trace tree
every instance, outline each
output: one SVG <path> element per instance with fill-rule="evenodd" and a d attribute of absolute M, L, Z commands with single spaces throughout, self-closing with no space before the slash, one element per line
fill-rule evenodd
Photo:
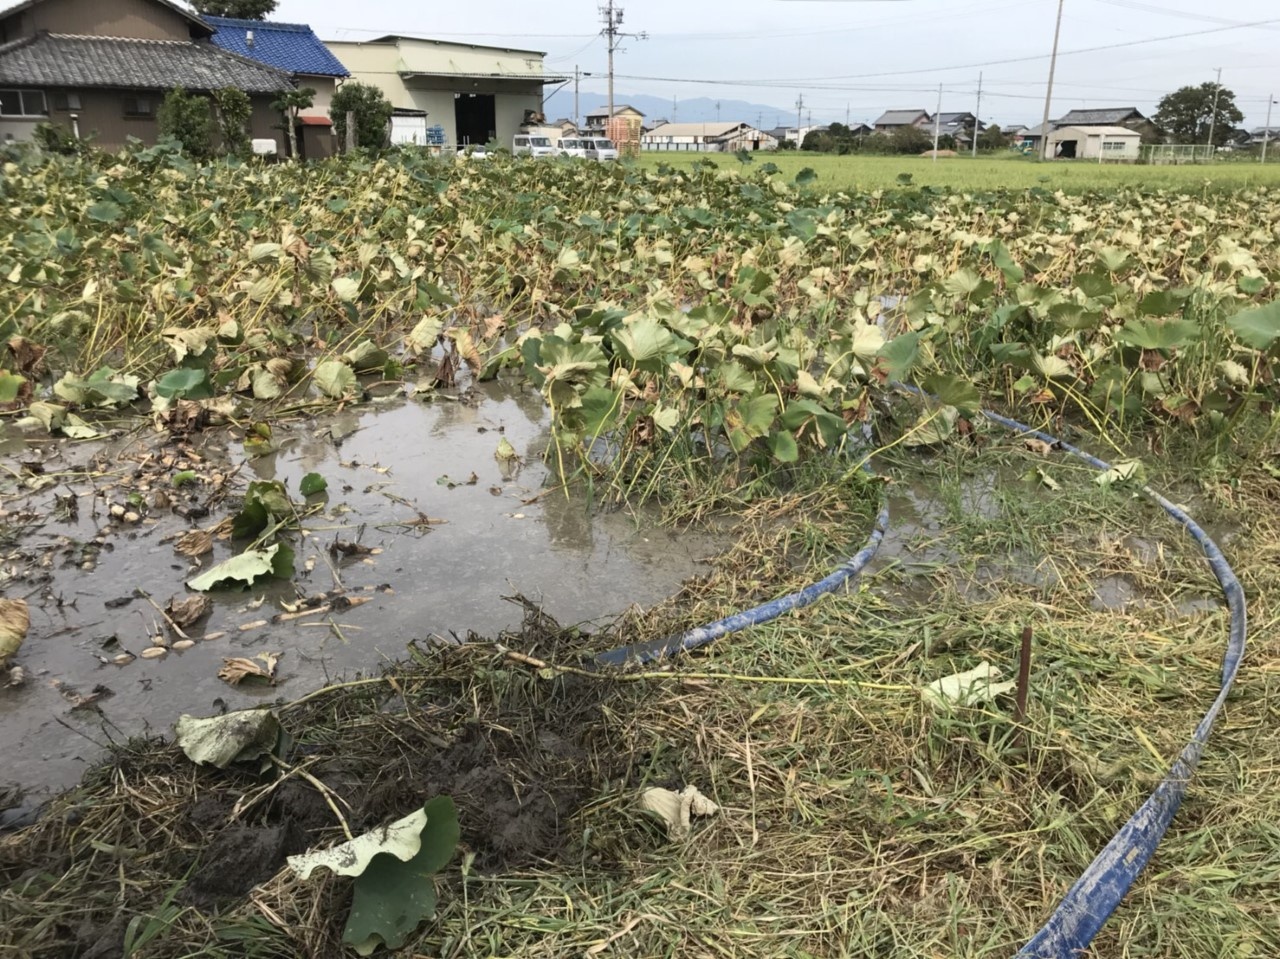
<path fill-rule="evenodd" d="M 180 86 L 169 91 L 157 110 L 157 126 L 161 137 L 179 141 L 186 152 L 194 157 L 207 158 L 213 153 L 213 124 L 209 101 L 203 96 L 186 93 Z"/>
<path fill-rule="evenodd" d="M 272 108 L 278 110 L 284 115 L 286 132 L 288 137 L 291 158 L 298 159 L 298 151 L 297 134 L 298 116 L 301 110 L 310 108 L 314 103 L 316 89 L 308 87 L 289 89 L 280 95 L 272 104 Z"/>
<path fill-rule="evenodd" d="M 979 134 L 978 143 L 979 149 L 992 151 L 1004 149 L 1009 146 L 1010 139 L 997 124 L 991 124 Z"/>
<path fill-rule="evenodd" d="M 331 102 L 330 112 L 339 141 L 345 144 L 347 137 L 347 113 L 353 114 L 355 122 L 355 143 L 359 149 L 376 150 L 382 149 L 387 144 L 387 127 L 392 114 L 392 106 L 379 88 L 356 81 L 349 81 L 342 84 L 335 93 Z"/>
<path fill-rule="evenodd" d="M 199 14 L 251 20 L 264 20 L 277 8 L 278 0 L 197 0 L 194 5 Z"/>
<path fill-rule="evenodd" d="M 826 131 L 814 130 L 810 130 L 805 136 L 801 145 L 801 149 L 805 151 L 818 152 L 830 152 L 832 149 L 832 138 Z"/>
<path fill-rule="evenodd" d="M 241 90 L 234 88 L 225 88 L 214 92 L 223 152 L 235 155 L 242 155 L 248 152 L 249 144 L 248 126 L 252 113 L 252 105 L 248 96 Z"/>
<path fill-rule="evenodd" d="M 896 127 L 888 136 L 889 141 L 892 152 L 902 154 L 918 154 L 931 149 L 932 145 L 932 138 L 918 127 L 910 125 Z"/>
<path fill-rule="evenodd" d="M 1174 143 L 1198 144 L 1207 142 L 1212 124 L 1214 146 L 1221 146 L 1230 138 L 1232 131 L 1243 119 L 1243 114 L 1236 105 L 1234 92 L 1209 81 L 1198 86 L 1186 86 L 1163 97 L 1152 119 Z M 1216 117 L 1214 112 L 1215 94 L 1217 98 Z"/>

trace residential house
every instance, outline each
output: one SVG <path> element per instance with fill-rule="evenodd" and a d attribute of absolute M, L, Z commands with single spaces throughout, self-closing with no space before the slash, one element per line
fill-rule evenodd
<path fill-rule="evenodd" d="M 939 113 L 937 117 L 937 126 L 940 136 L 950 136 L 958 146 L 964 147 L 973 145 L 971 137 L 975 129 L 980 133 L 986 126 L 971 112 L 953 112 L 951 113 Z M 933 129 L 932 121 L 927 128 L 928 132 Z"/>
<path fill-rule="evenodd" d="M 325 44 L 356 80 L 379 88 L 402 117 L 417 123 L 425 113 L 425 129 L 430 139 L 455 147 L 487 143 L 493 139 L 509 148 L 529 113 L 542 113 L 543 86 L 570 79 L 545 72 L 543 52 L 501 47 L 484 46 L 400 35 L 390 35 L 363 42 L 329 41 Z M 396 116 L 392 118 L 392 138 L 396 140 Z"/>
<path fill-rule="evenodd" d="M 1120 126 L 1082 125 L 1061 127 L 1048 135 L 1047 152 L 1050 157 L 1058 159 L 1082 159 L 1099 161 L 1136 162 L 1140 155 L 1142 136 L 1139 132 Z"/>
<path fill-rule="evenodd" d="M 607 135 L 606 131 L 610 117 L 607 108 L 586 114 L 581 132 L 583 136 L 592 137 L 602 137 Z M 625 120 L 628 126 L 633 126 L 639 129 L 643 124 L 645 114 L 637 109 L 625 104 L 615 106 L 613 116 L 615 120 Z"/>
<path fill-rule="evenodd" d="M 578 130 L 577 124 L 572 120 L 568 118 L 558 118 L 550 123 L 549 126 L 559 131 L 559 137 L 573 138 L 577 136 Z"/>
<path fill-rule="evenodd" d="M 743 149 L 750 152 L 776 150 L 779 144 L 779 140 L 768 132 L 759 130 L 744 122 L 708 122 L 704 123 L 670 123 L 659 126 L 643 134 L 640 139 L 641 149 L 664 152 L 737 152 Z"/>
<path fill-rule="evenodd" d="M 795 144 L 797 148 L 801 146 L 805 138 L 810 132 L 827 130 L 828 126 L 811 124 L 796 127 L 786 126 L 777 127 L 766 131 L 770 136 L 779 141 L 788 140 Z"/>
<path fill-rule="evenodd" d="M 1267 127 L 1263 126 L 1250 131 L 1247 143 L 1251 146 L 1260 146 L 1265 142 L 1275 144 L 1280 138 L 1280 126 L 1275 126 Z"/>
<path fill-rule="evenodd" d="M 336 148 L 329 108 L 336 86 L 350 74 L 307 25 L 209 16 L 203 16 L 204 21 L 216 29 L 211 39 L 216 46 L 245 58 L 261 62 L 290 74 L 297 86 L 316 90 L 312 106 L 299 113 L 299 148 L 303 157 L 314 158 L 332 155 Z"/>
<path fill-rule="evenodd" d="M 876 120 L 873 125 L 874 132 L 886 134 L 903 127 L 914 126 L 923 129 L 931 126 L 933 121 L 932 116 L 928 111 L 916 109 L 888 110 Z"/>
<path fill-rule="evenodd" d="M 177 86 L 199 94 L 234 87 L 249 95 L 253 107 L 249 131 L 253 138 L 281 145 L 279 114 L 270 104 L 292 85 L 288 74 L 273 67 L 229 53 L 209 41 L 215 29 L 197 15 L 168 0 L 26 0 L 0 10 L 0 140 L 27 140 L 40 123 L 56 124 L 78 136 L 92 136 L 99 147 L 116 150 L 132 137 L 153 144 L 159 135 L 155 113 L 166 93 Z"/>

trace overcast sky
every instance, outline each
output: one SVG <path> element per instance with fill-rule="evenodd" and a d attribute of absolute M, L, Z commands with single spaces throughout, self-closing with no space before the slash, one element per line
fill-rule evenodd
<path fill-rule="evenodd" d="M 800 94 L 816 120 L 870 121 L 887 108 L 936 108 L 938 84 L 942 82 L 944 111 L 974 110 L 979 71 L 984 72 L 981 114 L 985 122 L 1036 124 L 1041 116 L 1057 0 L 632 0 L 624 3 L 624 30 L 649 33 L 648 40 L 628 40 L 615 65 L 618 103 L 631 93 L 687 98 L 703 96 L 750 100 L 793 112 Z M 1150 114 L 1161 95 L 1185 84 L 1212 81 L 1221 66 L 1223 86 L 1234 90 L 1248 126 L 1262 126 L 1269 93 L 1280 94 L 1280 4 L 1274 0 L 1066 0 L 1052 114 L 1083 106 L 1135 106 Z M 397 0 L 282 0 L 273 18 L 310 23 L 323 39 L 360 40 L 391 32 L 547 51 L 547 69 L 571 74 L 575 65 L 596 75 L 583 81 L 583 90 L 603 92 L 606 52 L 595 0 L 471 0 L 455 5 L 429 3 L 415 9 Z M 1269 25 L 1222 29 L 1270 19 Z"/>

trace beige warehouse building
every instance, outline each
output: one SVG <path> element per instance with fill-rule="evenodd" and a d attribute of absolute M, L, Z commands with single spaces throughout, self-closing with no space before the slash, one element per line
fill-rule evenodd
<path fill-rule="evenodd" d="M 441 126 L 447 147 L 485 143 L 492 139 L 508 147 L 528 113 L 541 113 L 545 84 L 563 83 L 568 79 L 545 74 L 542 52 L 475 45 L 393 35 L 366 42 L 328 41 L 325 46 L 349 69 L 352 79 L 380 88 L 397 111 L 425 111 L 427 127 Z"/>
<path fill-rule="evenodd" d="M 1049 158 L 1096 160 L 1102 162 L 1135 162 L 1139 159 L 1142 139 L 1141 133 L 1119 126 L 1065 126 L 1053 131 L 1048 138 L 1048 154 Z"/>

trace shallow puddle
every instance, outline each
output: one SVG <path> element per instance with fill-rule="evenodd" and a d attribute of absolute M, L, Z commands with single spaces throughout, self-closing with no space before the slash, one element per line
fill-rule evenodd
<path fill-rule="evenodd" d="M 251 479 L 282 479 L 296 499 L 300 477 L 315 470 L 329 481 L 322 510 L 305 518 L 295 578 L 245 590 L 215 591 L 213 613 L 187 630 L 195 646 L 118 666 L 101 662 L 144 650 L 162 625 L 158 611 L 134 590 L 143 589 L 163 608 L 171 596 L 192 595 L 183 582 L 196 568 L 173 550 L 173 539 L 196 525 L 208 529 L 229 510 L 225 505 L 193 523 L 168 510 L 151 509 L 138 523 L 111 522 L 110 505 L 125 500 L 136 460 L 160 449 L 162 438 L 146 432 L 110 444 L 121 475 L 86 475 L 86 467 L 104 444 L 41 440 L 39 447 L 6 441 L 4 593 L 27 598 L 31 608 L 31 632 L 15 660 L 28 673 L 25 685 L 0 691 L 0 782 L 19 782 L 35 798 L 76 781 L 107 740 L 146 732 L 165 734 L 181 712 L 205 715 L 279 697 L 292 699 L 328 682 L 379 671 L 382 662 L 402 656 L 407 642 L 433 635 L 490 635 L 520 623 L 523 608 L 502 598 L 523 594 L 563 624 L 606 621 L 632 603 L 649 604 L 669 594 L 725 544 L 712 537 L 660 529 L 651 517 L 595 510 L 581 497 L 543 489 L 548 474 L 539 457 L 548 440 L 545 404 L 537 395 L 494 385 L 472 403 L 395 401 L 276 427 L 277 452 L 246 461 L 239 441 L 227 431 L 212 432 L 200 442 L 202 476 L 245 464 L 232 482 L 234 499 Z M 216 677 L 224 658 L 281 652 L 278 686 L 234 687 Z M 283 601 L 340 587 L 368 602 L 344 611 L 273 623 Z M 334 541 L 356 542 L 376 552 L 361 556 L 330 555 Z M 515 447 L 525 465 L 501 463 L 494 453 L 503 437 Z M 218 542 L 203 568 L 233 555 L 232 543 Z M 33 493 L 19 487 L 34 474 L 58 480 Z M 84 548 L 109 525 L 101 551 Z M 92 696 L 99 686 L 100 699 L 76 709 L 77 697 Z"/>

